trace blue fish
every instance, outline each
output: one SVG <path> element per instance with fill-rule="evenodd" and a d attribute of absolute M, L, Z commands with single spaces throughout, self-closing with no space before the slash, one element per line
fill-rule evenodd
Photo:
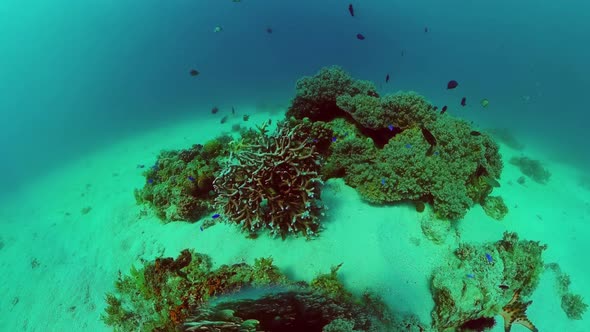
<path fill-rule="evenodd" d="M 467 278 L 474 279 L 475 277 L 475 275 L 470 273 L 466 275 Z"/>
<path fill-rule="evenodd" d="M 142 164 L 138 164 L 137 167 L 138 168 L 143 168 L 146 166 Z"/>
<path fill-rule="evenodd" d="M 412 145 L 408 143 L 408 144 L 405 145 L 405 147 L 409 149 L 412 148 Z"/>
<path fill-rule="evenodd" d="M 332 137 L 331 141 L 334 142 L 336 142 L 337 141 L 337 137 Z"/>
<path fill-rule="evenodd" d="M 204 230 L 203 226 L 200 226 L 200 230 L 203 231 L 204 231 Z"/>
<path fill-rule="evenodd" d="M 151 184 L 155 181 L 152 179 L 148 179 L 147 182 Z"/>
<path fill-rule="evenodd" d="M 439 152 L 437 151 L 434 152 L 435 155 L 439 155 Z"/>
<path fill-rule="evenodd" d="M 381 183 L 384 187 L 386 184 L 386 179 L 384 178 L 381 179 Z"/>
<path fill-rule="evenodd" d="M 489 263 L 493 263 L 493 259 L 491 255 L 488 253 L 486 253 L 485 256 L 488 262 Z"/>
<path fill-rule="evenodd" d="M 211 216 L 213 217 L 211 218 L 216 219 L 220 217 L 220 214 L 217 214 L 217 213 Z"/>
<path fill-rule="evenodd" d="M 191 180 L 189 181 L 194 182 L 195 180 L 195 178 L 191 176 L 188 176 L 188 180 Z"/>
<path fill-rule="evenodd" d="M 389 124 L 388 127 L 389 130 L 392 131 L 393 131 L 395 127 L 391 124 Z"/>
<path fill-rule="evenodd" d="M 154 170 L 158 170 L 158 166 L 156 165 L 152 165 L 150 168 Z"/>
<path fill-rule="evenodd" d="M 311 141 L 314 143 L 318 143 L 318 139 L 315 139 L 315 138 Z"/>

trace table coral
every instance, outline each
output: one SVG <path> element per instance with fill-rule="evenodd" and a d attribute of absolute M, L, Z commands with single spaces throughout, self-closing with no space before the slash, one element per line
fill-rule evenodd
<path fill-rule="evenodd" d="M 315 147 L 308 139 L 297 139 L 303 135 L 296 133 L 303 128 L 302 125 L 290 126 L 286 123 L 280 123 L 275 134 L 269 135 L 261 133 L 253 139 L 249 146 L 234 154 L 234 159 L 220 173 L 213 183 L 217 197 L 214 202 L 226 221 L 240 225 L 244 231 L 251 233 L 264 229 L 270 230 L 271 234 L 278 235 L 284 238 L 289 234 L 301 233 L 305 236 L 311 236 L 318 232 L 322 204 L 320 200 L 320 186 L 322 182 L 319 176 L 320 164 L 320 155 L 316 152 Z"/>

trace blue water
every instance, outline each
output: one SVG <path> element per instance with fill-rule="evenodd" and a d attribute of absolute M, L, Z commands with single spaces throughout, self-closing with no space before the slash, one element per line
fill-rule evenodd
<path fill-rule="evenodd" d="M 0 108 L 3 120 L 0 126 L 0 141 L 4 162 L 0 171 L 13 186 L 77 156 L 117 139 L 186 115 L 181 113 L 202 111 L 214 105 L 223 106 L 265 102 L 287 104 L 294 91 L 294 82 L 303 75 L 313 74 L 322 66 L 339 64 L 355 77 L 382 82 L 387 72 L 393 79 L 383 90 L 416 90 L 438 104 L 457 104 L 461 96 L 467 96 L 468 108 L 455 111 L 483 126 L 510 127 L 527 139 L 547 146 L 548 154 L 586 166 L 590 160 L 586 152 L 588 104 L 585 94 L 590 86 L 590 48 L 585 41 L 590 24 L 582 14 L 590 11 L 590 3 L 580 0 L 569 0 L 567 5 L 556 1 L 386 1 L 370 0 L 355 2 L 356 17 L 351 18 L 347 11 L 348 1 L 277 1 L 245 0 L 239 3 L 228 1 L 68 1 L 28 1 L 4 0 L 0 5 L 0 29 L 3 37 L 0 46 Z M 443 88 L 450 78 L 461 82 L 461 90 L 450 93 Z M 484 113 L 475 107 L 481 98 L 488 98 L 492 104 Z M 193 67 L 202 74 L 195 79 L 186 73 Z M 357 32 L 366 35 L 364 42 L 355 38 Z M 224 27 L 221 33 L 212 32 L 217 25 Z M 530 103 L 523 103 L 523 96 L 531 96 Z M 272 35 L 265 32 L 267 27 L 274 29 Z"/>

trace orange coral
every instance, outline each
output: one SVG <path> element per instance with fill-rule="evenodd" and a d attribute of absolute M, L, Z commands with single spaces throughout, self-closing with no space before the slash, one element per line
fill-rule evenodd
<path fill-rule="evenodd" d="M 509 303 L 503 307 L 501 314 L 504 319 L 504 326 L 505 332 L 510 332 L 511 328 L 514 323 L 517 323 L 524 326 L 533 332 L 538 332 L 538 329 L 534 325 L 528 318 L 526 314 L 526 311 L 529 305 L 532 304 L 532 301 L 522 302 L 520 299 L 520 289 L 515 292 L 513 297 Z"/>

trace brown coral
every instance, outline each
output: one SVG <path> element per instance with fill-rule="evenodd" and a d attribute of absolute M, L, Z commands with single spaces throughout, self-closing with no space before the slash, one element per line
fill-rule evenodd
<path fill-rule="evenodd" d="M 241 225 L 243 230 L 251 233 L 263 229 L 269 229 L 272 235 L 281 235 L 284 239 L 288 233 L 301 233 L 306 236 L 316 233 L 320 227 L 318 222 L 321 205 L 319 198 L 321 181 L 318 175 L 320 164 L 319 156 L 312 142 L 304 141 L 296 138 L 296 132 L 301 129 L 301 125 L 290 126 L 282 122 L 274 135 L 259 134 L 251 145 L 235 153 L 234 158 L 214 181 L 214 188 L 218 195 L 215 201 L 216 207 L 222 211 L 226 220 Z"/>

